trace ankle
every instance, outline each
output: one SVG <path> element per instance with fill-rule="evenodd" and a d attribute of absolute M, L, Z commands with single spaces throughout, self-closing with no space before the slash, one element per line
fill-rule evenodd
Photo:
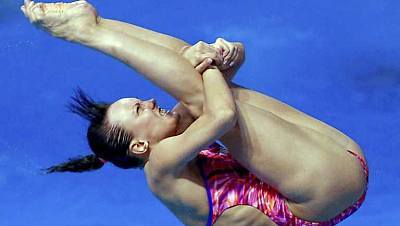
<path fill-rule="evenodd" d="M 85 28 L 83 34 L 80 35 L 79 40 L 75 41 L 81 44 L 85 45 L 89 47 L 100 49 L 108 48 L 113 45 L 116 45 L 117 43 L 115 40 L 113 32 L 107 27 L 107 25 L 102 23 L 102 19 L 99 19 L 97 24 L 96 25 L 88 27 Z"/>
<path fill-rule="evenodd" d="M 89 44 L 96 41 L 96 38 L 98 38 L 101 31 L 101 27 L 99 23 L 100 19 L 99 17 L 94 24 L 82 25 L 75 31 L 72 39 L 71 40 L 71 41 L 80 43 L 85 44 Z"/>

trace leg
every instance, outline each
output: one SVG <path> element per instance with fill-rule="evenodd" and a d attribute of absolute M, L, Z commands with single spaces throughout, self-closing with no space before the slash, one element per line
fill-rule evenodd
<path fill-rule="evenodd" d="M 347 147 L 349 144 L 354 143 L 350 138 L 335 128 L 323 122 L 292 107 L 291 106 L 265 94 L 242 87 L 232 83 L 232 90 L 235 97 L 238 100 L 254 106 L 263 110 L 268 111 L 294 124 L 307 128 L 312 129 L 329 137 L 347 148 L 354 149 L 354 145 Z"/>
<path fill-rule="evenodd" d="M 132 37 L 137 38 L 149 42 L 153 44 L 162 46 L 175 52 L 179 52 L 184 46 L 188 46 L 191 45 L 182 40 L 160 33 L 153 31 L 131 24 L 120 21 L 108 19 L 102 19 L 101 23 L 105 26 L 109 27 L 109 28 L 115 30 L 113 31 L 121 32 Z"/>
<path fill-rule="evenodd" d="M 350 205 L 359 198 L 364 188 L 364 178 L 360 176 L 363 172 L 356 158 L 348 154 L 345 147 L 323 134 L 287 121 L 271 112 L 237 100 L 239 129 L 226 134 L 222 139 L 223 143 L 228 147 L 234 157 L 246 168 L 258 177 L 278 190 L 287 198 L 290 209 L 298 216 L 307 219 L 321 221 L 329 219 Z"/>
<path fill-rule="evenodd" d="M 80 1 L 72 3 L 66 4 L 59 3 L 53 4 L 34 3 L 28 0 L 26 0 L 25 6 L 22 9 L 31 21 L 38 24 L 54 36 L 82 44 L 98 50 L 111 56 L 125 63 L 133 68 L 160 87 L 162 88 L 186 105 L 193 114 L 200 114 L 202 103 L 202 81 L 199 74 L 188 61 L 175 52 L 169 49 L 117 31 L 113 27 L 115 22 L 99 19 L 96 10 L 89 4 L 85 1 Z M 159 34 L 159 39 L 168 40 L 173 40 Z M 151 32 L 143 30 L 142 35 Z M 131 31 L 139 28 L 135 27 L 131 27 Z M 158 38 L 152 38 L 153 42 Z M 175 48 L 179 45 L 175 43 Z"/>

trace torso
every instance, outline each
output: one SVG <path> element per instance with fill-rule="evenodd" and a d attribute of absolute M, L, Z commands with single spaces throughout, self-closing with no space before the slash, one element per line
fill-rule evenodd
<path fill-rule="evenodd" d="M 163 191 L 157 188 L 157 184 L 151 182 L 151 178 L 148 178 L 149 186 L 158 198 L 186 225 L 205 225 L 207 221 L 209 209 L 207 195 L 203 181 L 197 165 L 193 160 L 183 172 L 180 178 L 176 179 L 174 183 L 169 183 L 169 189 Z M 271 97 L 249 90 L 238 87 L 232 89 L 236 100 L 245 102 L 260 108 L 264 108 L 283 119 L 300 126 L 314 130 L 327 136 L 339 144 L 343 146 L 343 153 L 347 148 L 363 156 L 361 149 L 353 140 L 334 128 Z M 243 225 L 275 225 L 268 217 L 253 207 L 243 206 L 236 206 L 224 212 L 219 218 L 215 225 L 237 225 L 237 221 L 240 219 Z M 237 127 L 221 139 L 228 149 L 240 147 L 244 149 L 250 156 L 255 154 L 260 155 L 260 150 L 255 150 L 253 145 L 247 141 L 241 130 Z M 246 123 L 257 123 L 262 116 L 258 116 L 250 117 L 245 120 L 254 120 Z M 247 137 L 258 137 L 258 141 L 264 139 L 261 134 L 247 134 Z M 241 108 L 245 111 L 252 111 L 248 109 Z M 247 217 L 239 217 L 243 215 Z"/>
<path fill-rule="evenodd" d="M 191 226 L 205 226 L 209 216 L 209 207 L 207 193 L 204 182 L 199 169 L 195 161 L 192 161 L 183 173 L 181 177 L 174 182 L 175 185 L 173 191 L 161 192 L 157 191 L 156 185 L 151 183 L 151 178 L 148 182 L 148 185 L 154 193 L 184 225 Z M 268 218 L 265 214 L 253 207 L 243 205 L 239 205 L 224 211 L 213 226 L 238 225 L 271 226 L 275 226 L 276 224 Z"/>

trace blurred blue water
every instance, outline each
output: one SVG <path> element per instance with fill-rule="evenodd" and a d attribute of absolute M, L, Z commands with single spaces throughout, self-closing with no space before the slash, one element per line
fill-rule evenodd
<path fill-rule="evenodd" d="M 198 40 L 212 41 L 221 36 L 231 40 L 239 40 L 245 43 L 247 54 L 247 61 L 234 81 L 277 98 L 336 127 L 352 137 L 362 146 L 368 159 L 371 175 L 367 200 L 361 209 L 341 225 L 400 225 L 396 220 L 399 216 L 400 164 L 398 151 L 400 146 L 400 113 L 400 41 L 400 2 L 395 0 L 305 1 L 175 1 L 129 1 L 123 0 L 118 2 L 92 1 L 104 17 L 126 21 L 175 36 L 192 43 Z M 0 197 L 0 225 L 8 226 L 23 225 L 39 226 L 52 225 L 66 226 L 137 225 L 180 225 L 173 215 L 147 190 L 142 171 L 117 169 L 109 165 L 97 172 L 81 174 L 57 174 L 45 176 L 38 175 L 38 169 L 63 161 L 70 157 L 90 153 L 85 140 L 86 123 L 77 117 L 66 112 L 65 105 L 74 88 L 79 86 L 98 99 L 109 101 L 128 96 L 154 97 L 167 108 L 173 106 L 173 99 L 121 63 L 97 52 L 80 46 L 55 39 L 31 26 L 19 11 L 20 1 L 0 0 L 0 94 L 2 98 L 0 105 Z"/>

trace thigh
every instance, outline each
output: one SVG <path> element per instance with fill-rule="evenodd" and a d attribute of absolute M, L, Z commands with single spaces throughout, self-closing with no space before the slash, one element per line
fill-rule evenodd
<path fill-rule="evenodd" d="M 232 83 L 231 87 L 234 95 L 236 99 L 247 104 L 249 104 L 261 109 L 268 111 L 287 121 L 298 125 L 307 128 L 312 129 L 329 137 L 339 143 L 345 145 L 353 141 L 350 138 L 337 129 L 287 104 L 274 98 L 259 92 L 248 89 Z"/>
<path fill-rule="evenodd" d="M 332 181 L 326 181 L 328 173 L 332 178 L 332 172 L 337 169 L 338 164 L 332 164 L 341 158 L 339 153 L 344 153 L 345 147 L 325 135 L 308 128 L 305 128 L 290 122 L 272 113 L 248 104 L 237 101 L 238 116 L 238 127 L 224 136 L 222 140 L 234 157 L 239 162 L 259 178 L 277 189 L 286 197 L 297 202 L 305 202 L 314 198 L 321 189 L 325 189 Z"/>

